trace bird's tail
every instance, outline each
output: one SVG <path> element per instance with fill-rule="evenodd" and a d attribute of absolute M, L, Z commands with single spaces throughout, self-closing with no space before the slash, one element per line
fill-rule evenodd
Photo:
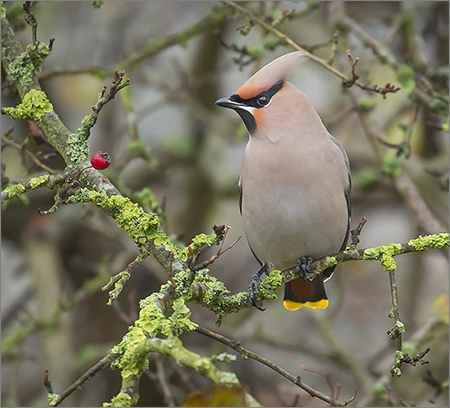
<path fill-rule="evenodd" d="M 318 308 L 323 309 L 327 307 L 329 302 L 324 288 L 323 279 L 321 274 L 310 282 L 305 280 L 301 277 L 293 280 L 285 284 L 285 291 L 283 304 L 286 309 L 291 310 L 297 310 L 304 306 L 311 308 Z"/>

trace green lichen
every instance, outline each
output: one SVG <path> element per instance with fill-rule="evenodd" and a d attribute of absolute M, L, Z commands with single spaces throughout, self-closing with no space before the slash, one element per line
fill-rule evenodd
<path fill-rule="evenodd" d="M 36 122 L 45 114 L 50 112 L 53 110 L 53 106 L 49 101 L 45 93 L 41 91 L 35 89 L 31 89 L 23 98 L 22 103 L 21 103 L 15 107 L 8 107 L 2 108 L 2 113 L 10 115 L 14 119 L 29 119 Z"/>
<path fill-rule="evenodd" d="M 396 268 L 396 263 L 394 259 L 391 255 L 385 254 L 383 254 L 380 260 L 380 261 L 384 268 L 384 271 L 388 271 L 395 270 Z"/>
<path fill-rule="evenodd" d="M 49 404 L 49 406 L 54 406 L 57 401 L 59 397 L 59 395 L 55 393 L 49 393 L 48 392 L 47 397 Z"/>
<path fill-rule="evenodd" d="M 191 244 L 182 250 L 170 242 L 169 238 L 160 228 L 160 223 L 158 214 L 154 213 L 146 213 L 137 203 L 133 203 L 129 198 L 119 195 L 108 197 L 105 192 L 91 191 L 84 189 L 78 189 L 76 195 L 84 202 L 90 201 L 104 209 L 109 215 L 115 219 L 119 228 L 123 228 L 138 246 L 142 253 L 148 253 L 147 247 L 148 241 L 152 240 L 155 246 L 164 246 L 165 250 L 174 254 L 174 258 L 185 261 L 190 257 L 190 249 L 195 252 L 205 245 L 211 246 L 219 244 L 217 235 L 214 233 L 210 235 L 200 234 L 194 237 Z"/>
<path fill-rule="evenodd" d="M 131 400 L 132 400 L 131 396 L 123 392 L 120 392 L 119 394 L 113 397 L 109 403 L 103 403 L 103 407 L 131 407 Z"/>
<path fill-rule="evenodd" d="M 264 280 L 265 286 L 266 286 L 268 290 L 273 290 L 273 291 L 280 287 L 282 285 L 283 277 L 282 273 L 278 270 L 273 270 L 275 271 L 270 272 L 269 276 L 265 279 Z"/>
<path fill-rule="evenodd" d="M 397 320 L 395 324 L 396 327 L 398 328 L 399 334 L 404 334 L 406 332 L 405 327 L 403 323 L 401 321 Z"/>
<path fill-rule="evenodd" d="M 145 246 L 148 240 L 153 240 L 155 245 L 164 245 L 168 251 L 175 251 L 176 249 L 169 241 L 167 235 L 159 229 L 159 219 L 156 213 L 147 214 L 138 204 L 132 202 L 129 198 L 118 195 L 108 197 L 105 192 L 90 191 L 88 197 L 84 197 L 84 200 L 92 202 L 104 209 L 110 216 L 114 218 L 119 228 L 123 228 L 143 252 L 147 252 Z"/>
<path fill-rule="evenodd" d="M 239 381 L 235 373 L 227 372 L 223 371 L 225 372 L 221 372 L 218 382 L 220 383 L 231 384 L 239 384 Z"/>
<path fill-rule="evenodd" d="M 195 330 L 198 325 L 194 323 L 190 320 L 191 311 L 185 304 L 183 299 L 175 299 L 172 306 L 173 312 L 169 317 L 169 321 L 171 322 L 171 329 L 174 335 L 180 335 L 182 332 Z"/>
<path fill-rule="evenodd" d="M 121 356 L 114 361 L 114 368 L 122 370 L 121 374 L 123 378 L 139 375 L 148 368 L 148 361 L 147 357 L 153 346 L 147 342 L 148 339 L 163 336 L 172 341 L 184 331 L 194 330 L 197 325 L 190 320 L 191 312 L 182 299 L 178 299 L 174 300 L 172 308 L 174 312 L 167 318 L 155 302 L 155 297 L 152 301 L 148 301 L 144 307 L 140 311 L 139 318 L 124 337 L 119 345 L 113 348 L 112 352 Z"/>
<path fill-rule="evenodd" d="M 20 85 L 24 89 L 28 88 L 36 80 L 41 70 L 41 65 L 44 60 L 51 52 L 50 48 L 46 44 L 40 43 L 35 44 L 29 44 L 26 48 L 15 60 L 11 62 L 8 68 L 8 73 L 14 81 Z"/>
<path fill-rule="evenodd" d="M 206 287 L 206 292 L 201 300 L 200 304 L 217 313 L 223 308 L 227 308 L 226 301 L 226 296 L 229 295 L 229 291 L 222 282 L 213 277 L 204 274 L 202 278 L 196 277 L 193 282 L 200 284 Z"/>
<path fill-rule="evenodd" d="M 393 257 L 398 254 L 399 254 L 402 249 L 402 244 L 397 244 L 392 243 L 386 246 L 384 245 L 379 247 L 371 248 L 366 249 L 363 254 L 363 260 L 379 260 L 383 266 L 385 271 L 393 270 L 396 269 L 396 264 Z"/>
<path fill-rule="evenodd" d="M 328 256 L 323 263 L 324 268 L 326 268 L 334 266 L 338 264 L 338 262 L 334 256 Z"/>
<path fill-rule="evenodd" d="M 121 374 L 124 379 L 134 375 L 139 375 L 148 368 L 148 362 L 147 358 L 148 350 L 145 349 L 145 342 L 147 338 L 142 330 L 138 327 L 135 326 L 130 328 L 127 334 L 123 338 L 121 342 L 116 348 L 123 350 L 120 357 L 114 361 L 114 368 L 122 370 Z"/>
<path fill-rule="evenodd" d="M 1 5 L 1 18 L 5 18 L 6 16 L 6 9 L 2 0 Z"/>
<path fill-rule="evenodd" d="M 9 195 L 9 199 L 13 198 L 22 194 L 26 191 L 26 189 L 22 184 L 18 183 L 6 188 L 3 191 Z"/>
<path fill-rule="evenodd" d="M 90 152 L 90 147 L 87 141 L 75 133 L 72 133 L 68 136 L 67 141 L 68 149 L 67 149 L 70 162 L 76 164 L 81 163 L 86 161 L 89 156 Z"/>
<path fill-rule="evenodd" d="M 213 356 L 214 360 L 217 361 L 224 362 L 228 364 L 229 364 L 236 361 L 237 359 L 236 355 L 233 355 L 226 352 L 223 352 L 216 356 Z"/>
<path fill-rule="evenodd" d="M 41 176 L 32 178 L 31 180 L 30 178 L 30 185 L 32 189 L 36 188 L 47 181 L 49 177 L 49 175 L 43 175 Z"/>
<path fill-rule="evenodd" d="M 161 311 L 154 302 L 151 302 L 141 309 L 139 315 L 139 319 L 135 323 L 136 327 L 141 327 L 148 333 L 150 337 L 155 337 L 159 335 L 163 335 L 167 336 L 171 333 L 170 322 Z"/>
<path fill-rule="evenodd" d="M 78 137 L 82 140 L 87 140 L 90 134 L 90 130 L 95 124 L 97 119 L 95 118 L 93 114 L 89 114 L 91 115 L 88 115 L 83 118 L 81 128 L 77 128 Z"/>
<path fill-rule="evenodd" d="M 395 355 L 395 362 L 397 363 L 401 363 L 402 358 L 403 360 L 404 355 L 402 351 L 400 350 L 396 350 Z"/>
<path fill-rule="evenodd" d="M 141 327 L 153 338 L 160 335 L 168 337 L 175 335 L 178 336 L 184 331 L 190 331 L 195 329 L 198 326 L 190 320 L 191 312 L 189 308 L 185 304 L 183 299 L 175 299 L 172 306 L 173 313 L 167 318 L 158 307 L 155 302 L 148 302 L 146 306 L 142 308 L 139 315 L 139 319 L 135 323 L 136 327 Z"/>
<path fill-rule="evenodd" d="M 442 233 L 438 234 L 423 236 L 420 235 L 418 238 L 409 240 L 408 245 L 412 247 L 418 251 L 422 251 L 430 249 L 447 249 L 449 246 L 449 233 Z"/>

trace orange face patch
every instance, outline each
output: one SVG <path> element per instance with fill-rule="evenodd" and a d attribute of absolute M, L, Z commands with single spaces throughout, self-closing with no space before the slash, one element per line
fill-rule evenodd
<path fill-rule="evenodd" d="M 259 87 L 253 87 L 245 86 L 247 87 L 242 87 L 237 90 L 236 93 L 238 96 L 245 100 L 246 99 L 250 99 L 256 96 L 265 90 Z"/>
<path fill-rule="evenodd" d="M 264 108 L 260 108 L 262 109 L 254 109 L 252 110 L 252 114 L 256 123 L 257 127 L 263 127 L 265 121 Z"/>

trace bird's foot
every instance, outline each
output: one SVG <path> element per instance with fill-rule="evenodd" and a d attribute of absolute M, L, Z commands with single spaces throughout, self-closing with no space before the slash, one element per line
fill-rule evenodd
<path fill-rule="evenodd" d="M 299 258 L 297 262 L 297 270 L 299 270 L 301 274 L 305 281 L 311 281 L 315 278 L 315 273 L 311 272 L 311 268 L 312 258 L 308 256 L 304 256 L 300 258 Z"/>
<path fill-rule="evenodd" d="M 259 310 L 261 311 L 265 310 L 260 302 L 256 298 L 256 294 L 263 298 L 263 296 L 260 290 L 261 276 L 262 274 L 267 272 L 267 265 L 263 265 L 251 278 L 248 290 L 248 298 L 251 304 Z"/>

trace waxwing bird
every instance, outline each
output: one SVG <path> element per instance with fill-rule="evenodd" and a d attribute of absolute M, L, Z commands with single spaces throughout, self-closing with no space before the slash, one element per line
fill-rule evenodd
<path fill-rule="evenodd" d="M 261 265 L 261 269 L 252 276 L 248 292 L 250 302 L 260 310 L 264 310 L 255 295 L 261 295 L 260 289 L 261 275 L 275 269 L 282 270 L 297 267 L 303 276 L 285 284 L 284 305 L 288 310 L 296 310 L 304 306 L 312 308 L 327 308 L 328 302 L 323 283 L 333 273 L 334 267 L 327 268 L 319 275 L 309 273 L 311 261 L 345 248 L 348 239 L 350 220 L 350 190 L 351 184 L 350 167 L 347 155 L 341 143 L 328 132 L 317 113 L 303 92 L 286 80 L 293 70 L 305 57 L 303 52 L 292 52 L 278 58 L 262 68 L 241 86 L 231 97 L 219 99 L 216 104 L 222 107 L 234 109 L 241 117 L 249 133 L 249 140 L 244 152 L 239 177 L 240 207 L 244 231 L 251 250 Z"/>

